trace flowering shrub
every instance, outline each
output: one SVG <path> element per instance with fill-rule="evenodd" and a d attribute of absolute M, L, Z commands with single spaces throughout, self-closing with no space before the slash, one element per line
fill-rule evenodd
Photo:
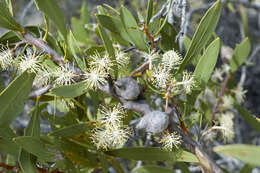
<path fill-rule="evenodd" d="M 238 111 L 252 127 L 259 132 L 260 123 L 242 105 L 246 92 L 241 84 L 234 82 L 234 74 L 240 66 L 244 65 L 250 53 L 250 43 L 247 37 L 237 45 L 229 59 L 219 56 L 222 42 L 214 32 L 219 20 L 223 3 L 219 0 L 210 7 L 201 20 L 192 39 L 185 36 L 185 2 L 182 7 L 180 32 L 176 32 L 177 27 L 171 24 L 172 9 L 176 1 L 170 0 L 164 4 L 165 15 L 155 10 L 153 1 L 149 0 L 145 20 L 140 15 L 138 21 L 124 5 L 118 10 L 107 5 L 98 7 L 97 24 L 88 23 L 86 19 L 89 15 L 83 2 L 80 19 L 72 21 L 72 31 L 67 29 L 62 12 L 55 0 L 34 0 L 35 4 L 45 17 L 45 27 L 22 26 L 14 20 L 10 1 L 0 2 L 0 26 L 9 30 L 1 38 L 0 65 L 1 71 L 10 75 L 12 81 L 0 92 L 0 139 L 1 163 L 0 168 L 24 173 L 41 172 L 110 172 L 114 169 L 118 172 L 134 171 L 141 172 L 155 168 L 160 172 L 169 171 L 171 163 L 184 166 L 181 162 L 190 162 L 201 167 L 204 172 L 222 172 L 221 167 L 214 162 L 215 157 L 206 153 L 209 149 L 201 147 L 207 142 L 216 140 L 231 144 L 236 135 L 234 128 L 234 119 Z M 254 158 L 254 152 L 259 153 L 259 147 L 247 145 L 227 145 L 213 148 L 215 152 L 231 156 L 253 165 L 259 165 L 260 161 Z M 29 123 L 22 134 L 16 133 L 12 123 L 24 110 L 26 103 L 32 103 Z M 47 134 L 41 131 L 42 120 L 47 120 L 50 128 Z M 57 30 L 54 37 L 50 32 L 50 20 Z M 221 67 L 215 68 L 218 58 L 224 62 Z M 249 157 L 245 158 L 237 150 L 248 153 Z M 159 168 L 155 161 L 163 161 Z M 128 159 L 132 162 L 126 163 L 122 158 Z M 145 161 L 134 164 L 139 160 Z"/>

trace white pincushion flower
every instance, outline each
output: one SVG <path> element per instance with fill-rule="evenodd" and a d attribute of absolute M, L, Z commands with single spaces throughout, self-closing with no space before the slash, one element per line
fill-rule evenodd
<path fill-rule="evenodd" d="M 160 142 L 161 143 L 162 143 L 164 149 L 168 151 L 172 151 L 174 149 L 178 149 L 180 144 L 182 143 L 182 137 L 178 134 L 176 133 L 178 132 L 174 132 L 172 133 L 167 133 L 164 137 Z"/>
<path fill-rule="evenodd" d="M 223 136 L 229 141 L 233 141 L 231 140 L 233 139 L 235 134 L 234 133 L 234 121 L 233 123 L 234 114 L 232 112 L 228 111 L 229 112 L 221 113 L 220 115 L 218 114 L 220 126 L 222 129 Z"/>
<path fill-rule="evenodd" d="M 130 130 L 129 128 L 118 127 L 112 126 L 107 126 L 105 127 L 99 127 L 94 129 L 91 137 L 93 142 L 97 148 L 97 149 L 101 149 L 105 150 L 114 149 L 120 147 L 125 144 L 125 143 L 128 139 L 131 131 Z"/>
<path fill-rule="evenodd" d="M 96 68 L 92 68 L 88 71 L 90 72 L 85 73 L 84 76 L 85 76 L 88 87 L 89 88 L 93 89 L 97 89 L 99 85 L 104 85 L 106 82 L 106 78 L 108 77 L 108 73 L 106 71 Z"/>
<path fill-rule="evenodd" d="M 149 62 L 149 70 L 152 70 L 152 66 L 153 62 L 159 58 L 160 57 L 158 53 L 156 52 L 152 52 L 148 54 L 149 53 L 142 52 L 142 55 L 141 56 L 146 59 L 144 60 L 147 62 Z"/>
<path fill-rule="evenodd" d="M 12 66 L 13 62 L 13 57 L 11 53 L 11 50 L 9 49 L 3 50 L 5 49 L 1 50 L 0 51 L 1 51 L 0 54 L 0 65 L 3 70 L 5 70 L 11 66 Z"/>
<path fill-rule="evenodd" d="M 175 51 L 173 50 L 172 50 L 165 52 L 163 55 L 162 60 L 162 64 L 166 67 L 170 69 L 174 69 L 174 67 L 175 67 L 181 63 L 182 59 L 180 55 Z"/>
<path fill-rule="evenodd" d="M 123 117 L 123 112 L 121 107 L 121 111 L 119 106 L 116 107 L 110 108 L 103 107 L 102 111 L 101 109 L 102 118 L 101 122 L 110 126 L 110 125 L 113 126 L 119 126 L 121 123 L 121 121 Z"/>
<path fill-rule="evenodd" d="M 116 51 L 116 56 L 115 54 L 116 58 L 116 62 L 118 63 L 119 67 L 123 68 L 127 66 L 128 65 L 130 61 L 130 57 L 125 53 L 118 51 Z"/>
<path fill-rule="evenodd" d="M 183 74 L 182 81 L 180 82 L 178 82 L 174 85 L 179 86 L 177 85 L 182 85 L 183 89 L 184 90 L 186 94 L 190 93 L 195 86 L 196 88 L 196 82 L 193 75 L 190 73 L 186 71 L 184 71 Z"/>
<path fill-rule="evenodd" d="M 50 69 L 46 68 L 47 67 L 43 67 L 41 68 L 37 71 L 37 72 L 34 82 L 34 84 L 38 86 L 39 87 L 45 86 L 51 83 L 52 74 Z"/>
<path fill-rule="evenodd" d="M 54 82 L 55 84 L 60 85 L 69 85 L 73 83 L 74 81 L 74 77 L 76 77 L 76 75 L 75 75 L 73 70 L 69 68 L 71 67 L 69 65 L 67 62 L 67 64 L 60 66 L 53 71 L 52 73 L 55 78 L 56 78 Z"/>
<path fill-rule="evenodd" d="M 223 64 L 222 67 L 222 72 L 226 74 L 229 74 L 231 68 L 230 65 L 226 64 Z"/>
<path fill-rule="evenodd" d="M 154 78 L 154 84 L 157 86 L 155 87 L 166 89 L 169 83 L 170 78 L 170 74 L 169 71 L 164 68 L 158 67 L 154 69 L 152 74 Z"/>
<path fill-rule="evenodd" d="M 222 81 L 223 79 L 223 75 L 222 77 L 223 73 L 221 70 L 222 69 L 216 68 L 213 73 L 212 76 L 212 80 L 215 81 L 219 80 Z"/>
<path fill-rule="evenodd" d="M 102 57 L 101 55 L 97 53 L 89 57 L 93 60 L 90 63 L 91 66 L 94 67 L 95 67 L 102 70 L 104 69 L 109 70 L 112 65 L 112 61 L 110 59 L 108 54 L 106 54 L 103 56 Z"/>
<path fill-rule="evenodd" d="M 242 89 L 244 88 L 240 85 L 239 84 L 235 90 L 232 90 L 232 91 L 235 95 L 235 97 L 238 103 L 242 103 L 244 101 L 245 95 L 247 91 Z"/>
<path fill-rule="evenodd" d="M 233 96 L 228 95 L 224 95 L 222 99 L 222 103 L 223 101 L 222 106 L 222 107 L 226 109 L 232 109 L 232 108 L 234 101 L 232 97 Z"/>
<path fill-rule="evenodd" d="M 96 128 L 92 131 L 92 135 L 91 137 L 92 141 L 95 145 L 97 148 L 98 149 L 102 149 L 107 150 L 109 149 L 111 144 L 110 139 L 110 131 L 108 131 L 105 129 L 101 127 L 100 128 Z"/>
<path fill-rule="evenodd" d="M 221 69 L 217 68 L 216 68 L 213 73 L 211 77 L 212 80 L 214 81 L 218 81 L 218 80 L 222 81 L 223 79 L 222 74 L 223 76 L 223 73 Z"/>
<path fill-rule="evenodd" d="M 37 73 L 37 72 L 41 67 L 40 61 L 38 60 L 39 56 L 36 55 L 36 52 L 33 53 L 29 52 L 28 53 L 23 55 L 18 58 L 20 58 L 18 64 L 18 69 L 20 72 L 24 72 L 24 71 L 28 70 L 28 72 L 33 73 Z"/>

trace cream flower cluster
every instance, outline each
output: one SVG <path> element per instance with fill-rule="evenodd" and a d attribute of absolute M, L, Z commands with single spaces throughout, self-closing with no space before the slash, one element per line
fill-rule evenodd
<path fill-rule="evenodd" d="M 172 132 L 174 133 L 166 133 L 164 137 L 163 138 L 162 140 L 161 138 L 160 144 L 161 142 L 163 146 L 163 150 L 164 149 L 168 151 L 173 151 L 175 149 L 179 149 L 179 145 L 180 146 L 182 142 L 182 137 L 176 132 Z"/>
<path fill-rule="evenodd" d="M 2 70 L 6 70 L 13 65 L 14 62 L 12 54 L 10 49 L 4 48 L 3 47 L 0 51 L 0 68 L 1 66 Z"/>
<path fill-rule="evenodd" d="M 121 107 L 117 106 L 113 108 L 109 108 L 103 107 L 101 111 L 101 125 L 96 127 L 93 131 L 93 133 L 91 137 L 92 141 L 98 149 L 106 150 L 118 148 L 125 144 L 125 143 L 128 139 L 131 132 L 130 128 L 122 124 L 122 120 L 124 113 Z"/>
<path fill-rule="evenodd" d="M 153 82 L 156 87 L 162 89 L 166 90 L 170 87 L 172 87 L 171 93 L 172 92 L 177 94 L 182 93 L 191 93 L 192 89 L 196 87 L 196 82 L 192 73 L 185 71 L 183 71 L 182 75 L 182 79 L 181 81 L 177 81 L 176 79 L 171 76 L 181 63 L 182 59 L 181 57 L 176 51 L 172 50 L 166 52 L 162 55 L 162 59 L 160 64 L 152 69 Z"/>

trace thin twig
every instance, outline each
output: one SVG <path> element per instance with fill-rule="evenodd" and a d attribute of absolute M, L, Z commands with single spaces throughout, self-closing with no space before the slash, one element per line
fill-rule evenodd
<path fill-rule="evenodd" d="M 40 88 L 36 90 L 31 92 L 28 97 L 30 99 L 34 99 L 39 96 L 41 96 L 47 93 L 53 86 L 52 85 L 48 85 L 42 88 Z"/>
<path fill-rule="evenodd" d="M 149 66 L 150 62 L 149 64 L 149 61 L 146 62 L 132 72 L 131 71 L 130 77 L 134 77 L 135 74 L 145 71 Z"/>
<path fill-rule="evenodd" d="M 59 64 L 64 64 L 63 57 L 54 50 L 47 44 L 41 39 L 39 39 L 35 37 L 30 33 L 29 32 L 25 32 L 22 36 L 28 44 L 33 45 L 38 48 L 42 50 L 44 52 L 52 56 L 53 61 Z"/>
<path fill-rule="evenodd" d="M 161 16 L 162 16 L 163 13 L 166 8 L 167 10 L 167 5 L 169 4 L 169 0 L 167 0 L 167 2 L 163 4 L 161 9 L 151 18 L 150 23 L 151 23 L 157 18 Z"/>

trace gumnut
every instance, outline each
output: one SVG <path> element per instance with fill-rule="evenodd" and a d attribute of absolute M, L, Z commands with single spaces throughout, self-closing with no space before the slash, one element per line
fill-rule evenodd
<path fill-rule="evenodd" d="M 150 112 L 149 112 L 144 115 L 136 126 L 137 129 L 145 129 L 146 132 L 157 133 L 159 133 L 163 131 L 168 127 L 169 121 L 169 117 L 166 113 L 159 111 L 152 111 Z"/>
<path fill-rule="evenodd" d="M 136 80 L 130 77 L 121 77 L 123 78 L 119 78 L 115 83 L 115 90 L 117 95 L 125 99 L 126 100 L 136 100 L 140 94 L 141 90 L 139 85 L 138 84 Z"/>

